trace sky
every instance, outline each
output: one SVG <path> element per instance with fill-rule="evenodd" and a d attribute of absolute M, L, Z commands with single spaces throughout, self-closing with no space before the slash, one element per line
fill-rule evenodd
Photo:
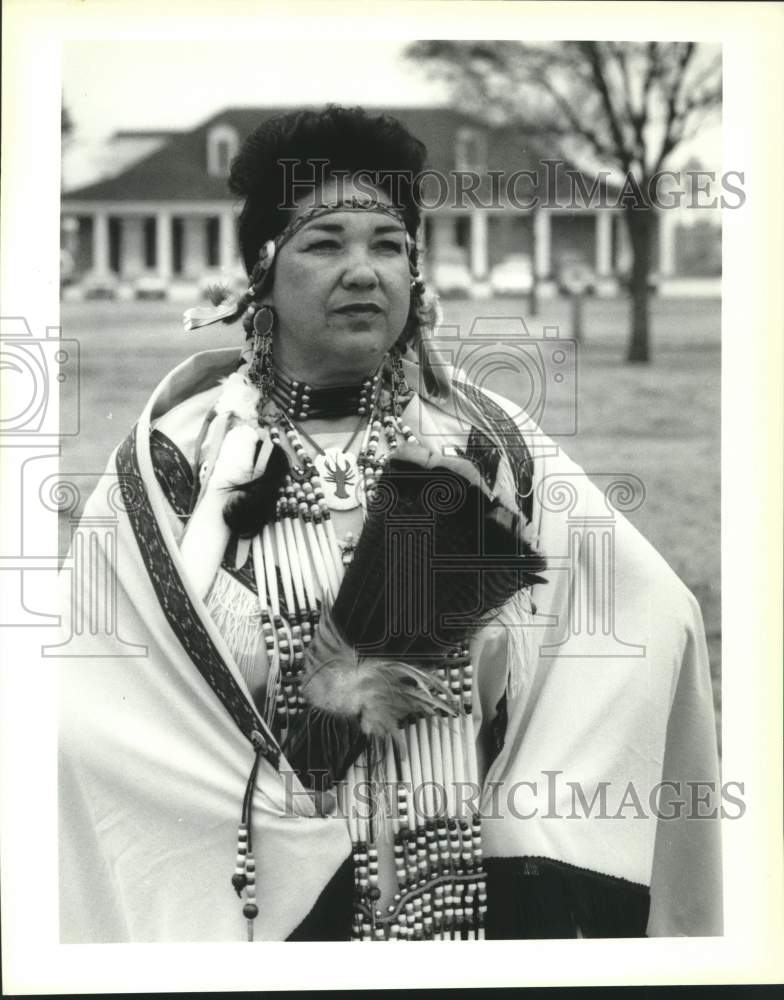
<path fill-rule="evenodd" d="M 437 85 L 427 83 L 422 73 L 404 63 L 401 57 L 403 45 L 398 41 L 375 40 L 342 42 L 331 39 L 327 47 L 318 39 L 302 38 L 288 44 L 279 43 L 261 48 L 258 42 L 212 45 L 207 42 L 82 42 L 66 45 L 63 60 L 63 96 L 77 127 L 87 135 L 105 134 L 119 128 L 187 128 L 225 106 L 253 106 L 333 101 L 340 103 L 419 105 L 447 97 Z"/>
<path fill-rule="evenodd" d="M 302 37 L 268 44 L 252 41 L 213 44 L 205 41 L 83 41 L 67 43 L 63 52 L 63 99 L 75 124 L 75 140 L 94 141 L 119 129 L 187 129 L 224 107 L 334 102 L 406 106 L 445 102 L 448 96 L 442 86 L 426 79 L 423 71 L 402 59 L 405 43 L 397 39 L 350 39 Z M 693 154 L 708 166 L 721 164 L 721 132 L 719 127 L 708 127 L 682 152 L 681 162 Z"/>

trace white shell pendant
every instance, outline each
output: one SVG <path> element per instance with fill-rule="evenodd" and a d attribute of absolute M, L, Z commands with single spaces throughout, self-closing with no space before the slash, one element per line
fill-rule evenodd
<path fill-rule="evenodd" d="M 353 509 L 359 506 L 358 490 L 360 479 L 356 456 L 351 453 L 346 453 L 335 446 L 314 457 L 314 463 L 318 472 L 327 505 L 332 510 L 341 511 Z"/>

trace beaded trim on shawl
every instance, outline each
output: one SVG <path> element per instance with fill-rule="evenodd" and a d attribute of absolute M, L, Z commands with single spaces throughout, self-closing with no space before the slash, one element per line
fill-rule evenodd
<path fill-rule="evenodd" d="M 117 451 L 116 468 L 122 484 L 133 483 L 125 507 L 135 538 L 160 606 L 172 630 L 193 662 L 236 723 L 240 730 L 253 745 L 257 745 L 254 735 L 260 732 L 270 737 L 264 743 L 264 756 L 277 768 L 279 756 L 274 739 L 250 706 L 211 639 L 182 583 L 169 555 L 143 482 L 136 449 L 136 428 L 134 428 Z"/>

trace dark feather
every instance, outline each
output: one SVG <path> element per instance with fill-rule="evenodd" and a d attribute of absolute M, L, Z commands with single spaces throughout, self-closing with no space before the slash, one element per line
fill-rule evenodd
<path fill-rule="evenodd" d="M 217 306 L 223 303 L 231 294 L 230 290 L 227 285 L 211 284 L 205 288 L 204 293 L 205 297 L 209 300 L 212 305 Z"/>
<path fill-rule="evenodd" d="M 260 532 L 265 525 L 273 521 L 279 496 L 279 490 L 290 470 L 288 459 L 280 445 L 274 445 L 263 473 L 254 480 L 232 487 L 231 496 L 224 508 L 224 520 L 232 532 L 244 538 L 252 537 Z"/>
<path fill-rule="evenodd" d="M 343 777 L 349 765 L 364 751 L 368 751 L 374 738 L 394 738 L 400 723 L 408 718 L 439 713 L 453 714 L 456 709 L 448 687 L 436 674 L 398 660 L 361 657 L 338 631 L 330 614 L 326 611 L 305 656 L 302 691 L 309 708 L 294 720 L 284 747 L 287 758 L 305 783 L 324 780 L 331 784 Z"/>
<path fill-rule="evenodd" d="M 541 582 L 546 560 L 522 538 L 519 515 L 502 508 L 484 492 L 448 468 L 430 468 L 393 458 L 378 482 L 378 492 L 370 498 L 364 529 L 331 611 L 323 615 L 318 630 L 306 654 L 302 693 L 310 708 L 294 720 L 284 751 L 307 787 L 327 787 L 343 777 L 349 765 L 364 751 L 371 751 L 374 739 L 394 738 L 400 723 L 409 718 L 456 711 L 449 691 L 432 668 L 442 666 L 444 655 L 467 643 L 472 631 L 486 623 L 520 589 Z"/>
<path fill-rule="evenodd" d="M 393 459 L 379 481 L 378 501 L 370 503 L 367 521 L 331 612 L 339 631 L 363 655 L 393 657 L 426 665 L 461 644 L 519 589 L 541 582 L 546 560 L 521 537 L 518 518 L 513 513 L 499 518 L 496 501 L 452 471 L 444 468 L 424 469 L 415 464 Z"/>

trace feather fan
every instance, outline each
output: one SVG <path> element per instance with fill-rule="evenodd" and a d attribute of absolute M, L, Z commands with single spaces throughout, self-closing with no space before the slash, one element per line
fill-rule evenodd
<path fill-rule="evenodd" d="M 546 560 L 524 539 L 519 517 L 451 469 L 428 468 L 393 457 L 369 499 L 367 521 L 330 613 L 324 617 L 306 655 L 303 693 L 309 709 L 296 720 L 288 736 L 286 750 L 290 762 L 304 777 L 316 769 L 335 781 L 361 750 L 367 748 L 374 737 L 395 737 L 400 721 L 420 715 L 454 711 L 448 691 L 436 672 L 446 656 L 463 646 L 519 589 L 541 582 Z"/>

